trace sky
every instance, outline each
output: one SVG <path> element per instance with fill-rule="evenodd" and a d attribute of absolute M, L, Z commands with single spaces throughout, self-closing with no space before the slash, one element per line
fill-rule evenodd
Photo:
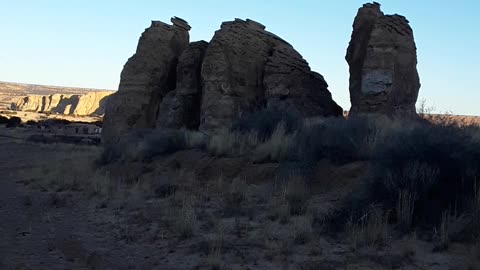
<path fill-rule="evenodd" d="M 350 107 L 348 84 L 349 74 L 345 56 L 352 29 L 353 20 L 359 7 L 367 1 L 347 0 L 295 0 L 244 0 L 240 1 L 198 0 L 167 1 L 159 0 L 95 0 L 0 0 L 0 81 L 107 89 L 117 89 L 123 65 L 135 51 L 138 39 L 151 20 L 169 21 L 173 15 L 187 20 L 192 27 L 190 34 L 191 41 L 202 40 L 209 41 L 222 22 L 240 18 L 249 18 L 266 25 L 268 31 L 275 33 L 294 46 L 310 64 L 311 68 L 324 76 L 335 101 L 348 111 Z M 480 89 L 478 81 L 480 74 L 480 15 L 480 1 L 474 0 L 383 0 L 377 0 L 386 14 L 400 14 L 406 16 L 413 28 L 418 54 L 418 67 L 421 83 L 419 100 L 426 100 L 427 105 L 439 112 L 469 115 L 480 115 Z"/>

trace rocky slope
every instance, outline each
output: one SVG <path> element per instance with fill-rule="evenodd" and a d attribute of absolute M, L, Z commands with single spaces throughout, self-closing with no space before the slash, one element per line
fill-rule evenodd
<path fill-rule="evenodd" d="M 104 114 L 105 103 L 112 92 L 107 91 L 90 92 L 82 94 L 64 94 L 42 95 L 31 95 L 21 98 L 15 103 L 10 104 L 12 110 L 22 111 L 45 112 L 56 113 L 68 115 L 87 116 L 95 115 L 96 116 L 100 116 Z"/>
<path fill-rule="evenodd" d="M 224 22 L 209 43 L 203 41 L 199 42 L 189 43 L 189 33 L 190 27 L 184 20 L 174 17 L 171 25 L 156 21 L 142 34 L 135 55 L 128 60 L 121 75 L 121 80 L 118 92 L 114 94 L 107 104 L 103 134 L 104 142 L 108 144 L 113 143 L 126 132 L 136 129 L 162 127 L 198 129 L 207 132 L 229 127 L 233 121 L 243 115 L 269 107 L 295 111 L 305 117 L 316 116 L 342 116 L 342 109 L 333 100 L 327 88 L 327 84 L 321 75 L 310 70 L 309 65 L 292 46 L 272 33 L 266 31 L 264 26 L 251 20 L 239 20 Z"/>
<path fill-rule="evenodd" d="M 346 59 L 350 67 L 350 91 L 351 105 L 350 114 L 365 113 L 379 113 L 392 115 L 415 116 L 415 106 L 420 86 L 418 73 L 416 67 L 417 63 L 416 50 L 413 33 L 406 18 L 400 15 L 385 15 L 380 9 L 380 4 L 374 2 L 365 4 L 359 9 L 353 25 L 353 31 L 347 52 Z"/>

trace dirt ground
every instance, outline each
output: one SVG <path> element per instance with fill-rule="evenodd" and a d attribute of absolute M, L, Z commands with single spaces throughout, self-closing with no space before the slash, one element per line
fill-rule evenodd
<path fill-rule="evenodd" d="M 330 209 L 340 200 L 348 183 L 358 178 L 362 164 L 349 164 L 340 168 L 319 165 L 319 175 L 338 178 L 341 185 L 329 188 L 327 193 L 313 186 L 314 193 L 309 199 L 309 214 L 294 216 L 282 214 L 283 201 L 278 202 L 273 183 L 257 180 L 258 176 L 268 176 L 270 169 L 278 165 L 253 166 L 246 170 L 255 176 L 245 176 L 246 182 L 229 181 L 211 172 L 215 166 L 234 166 L 238 160 L 216 160 L 198 152 L 182 153 L 156 161 L 154 165 L 137 166 L 144 175 L 133 184 L 124 183 L 124 189 L 116 187 L 119 172 L 112 168 L 102 170 L 115 178 L 108 181 L 96 174 L 81 174 L 96 157 L 99 151 L 98 147 L 57 144 L 37 144 L 28 142 L 17 132 L 0 127 L 0 269 L 260 269 L 479 269 L 471 247 L 453 244 L 446 251 L 434 252 L 434 244 L 413 234 L 405 237 L 389 235 L 383 245 L 353 249 L 346 238 L 324 233 L 320 225 L 306 225 L 313 215 L 317 218 Z M 44 180 L 50 176 L 60 179 L 77 179 L 73 182 Z M 180 170 L 172 177 L 170 167 Z M 149 178 L 148 185 L 143 186 L 141 180 Z M 236 194 L 243 194 L 240 201 L 236 202 Z M 176 187 L 173 192 L 167 187 Z"/>

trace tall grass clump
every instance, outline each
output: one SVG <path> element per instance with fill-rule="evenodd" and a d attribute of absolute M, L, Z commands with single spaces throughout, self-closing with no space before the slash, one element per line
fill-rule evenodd
<path fill-rule="evenodd" d="M 347 119 L 341 118 L 329 118 L 315 124 L 307 125 L 299 132 L 297 140 L 298 144 L 298 157 L 308 162 L 315 162 L 322 159 L 327 159 L 337 163 L 345 163 L 360 160 L 366 160 L 370 158 L 371 153 L 381 137 L 382 133 L 387 127 L 383 125 L 385 119 L 366 116 Z"/>
<path fill-rule="evenodd" d="M 157 156 L 169 154 L 185 149 L 196 148 L 205 148 L 206 136 L 198 132 L 194 132 L 185 130 L 165 129 L 145 129 L 131 132 L 120 139 L 116 145 L 105 146 L 99 161 L 100 164 L 107 164 L 116 161 L 122 161 L 126 162 L 135 161 L 147 161 Z"/>
<path fill-rule="evenodd" d="M 282 110 L 275 108 L 268 108 L 257 112 L 245 115 L 232 124 L 231 130 L 244 134 L 255 133 L 260 141 L 264 141 L 270 138 L 281 122 L 286 134 L 292 133 L 303 126 L 302 118 L 297 112 L 290 110 Z"/>

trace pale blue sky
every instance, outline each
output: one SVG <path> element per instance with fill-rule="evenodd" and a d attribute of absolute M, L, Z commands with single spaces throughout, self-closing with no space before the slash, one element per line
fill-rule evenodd
<path fill-rule="evenodd" d="M 348 0 L 309 1 L 255 0 L 230 1 L 198 0 L 165 1 L 78 0 L 0 0 L 0 81 L 10 81 L 54 85 L 117 89 L 121 70 L 128 58 L 134 53 L 139 36 L 152 20 L 168 21 L 173 16 L 179 16 L 188 21 L 193 28 L 190 32 L 192 41 L 203 39 L 209 41 L 222 22 L 236 18 L 251 18 L 267 26 L 268 30 L 278 35 L 293 45 L 311 65 L 312 69 L 324 75 L 334 98 L 345 110 L 350 108 L 348 88 L 348 66 L 344 59 L 351 33 L 351 26 L 358 8 L 366 1 Z M 480 1 L 472 0 L 453 1 L 449 0 L 385 0 L 380 2 L 385 13 L 399 13 L 408 18 L 414 31 L 418 50 L 418 67 L 422 85 L 419 98 L 424 98 L 439 111 L 450 111 L 456 114 L 467 114 L 480 115 L 480 89 L 479 85 L 480 75 L 480 19 L 478 13 L 480 9 Z"/>

